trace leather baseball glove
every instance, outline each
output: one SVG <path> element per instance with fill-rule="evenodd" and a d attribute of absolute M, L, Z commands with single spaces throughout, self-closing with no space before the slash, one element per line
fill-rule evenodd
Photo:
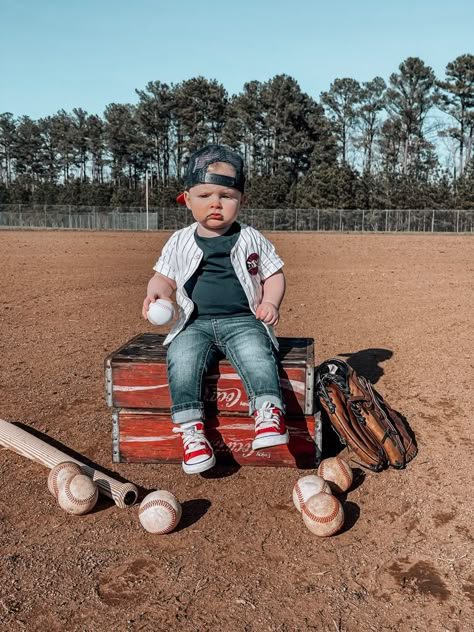
<path fill-rule="evenodd" d="M 352 458 L 360 465 L 374 471 L 378 471 L 388 466 L 401 469 L 418 454 L 414 437 L 405 420 L 400 414 L 393 410 L 368 380 L 356 374 L 350 365 L 339 359 L 328 359 L 317 368 L 315 376 L 315 394 L 339 438 L 356 456 Z"/>

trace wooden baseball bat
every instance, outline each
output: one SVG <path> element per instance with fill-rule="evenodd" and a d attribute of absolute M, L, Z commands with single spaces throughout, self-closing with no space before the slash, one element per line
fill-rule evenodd
<path fill-rule="evenodd" d="M 84 473 L 93 479 L 102 493 L 112 499 L 118 507 L 124 508 L 135 504 L 138 498 L 138 489 L 131 483 L 122 483 L 91 467 L 79 461 L 15 425 L 0 418 L 0 445 L 13 451 L 33 461 L 41 464 L 51 469 L 58 464 L 65 461 L 71 461 L 76 463 L 80 466 Z"/>

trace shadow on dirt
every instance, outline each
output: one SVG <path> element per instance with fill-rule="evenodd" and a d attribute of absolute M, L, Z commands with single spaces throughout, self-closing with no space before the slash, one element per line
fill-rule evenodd
<path fill-rule="evenodd" d="M 344 533 L 350 530 L 356 523 L 360 516 L 360 510 L 359 506 L 355 503 L 350 501 L 342 502 L 344 513 L 344 524 L 342 528 L 337 535 Z"/>
<path fill-rule="evenodd" d="M 112 478 L 121 484 L 130 482 L 116 472 L 98 465 L 82 454 L 75 451 L 48 435 L 38 430 L 20 422 L 15 422 L 14 425 L 40 440 L 44 442 L 46 451 L 49 446 L 61 451 L 65 456 L 65 462 L 70 458 L 75 459 L 81 463 L 103 474 Z M 113 500 L 109 498 L 104 498 L 103 494 L 100 494 L 98 501 L 93 511 L 96 512 L 109 507 L 115 504 Z M 137 502 L 138 502 L 148 493 L 146 489 L 136 485 L 138 492 Z M 126 500 L 124 504 L 129 504 Z M 37 458 L 37 462 L 41 462 Z"/>
<path fill-rule="evenodd" d="M 207 499 L 200 498 L 181 502 L 182 512 L 182 517 L 179 524 L 175 530 L 178 531 L 188 528 L 200 520 L 207 512 L 211 506 L 211 502 Z"/>
<path fill-rule="evenodd" d="M 231 476 L 238 472 L 241 468 L 240 463 L 239 465 L 232 456 L 232 455 L 229 449 L 228 453 L 225 458 L 226 462 L 224 463 L 219 463 L 213 468 L 207 471 L 201 473 L 200 476 L 205 479 L 217 479 L 226 478 Z"/>
<path fill-rule="evenodd" d="M 374 385 L 384 374 L 384 369 L 378 364 L 392 358 L 393 354 L 392 350 L 380 348 L 368 348 L 352 353 L 339 353 L 338 355 L 347 359 L 347 363 L 354 369 L 357 374 L 363 376 Z"/>
<path fill-rule="evenodd" d="M 24 430 L 35 437 L 43 441 L 48 445 L 53 447 L 61 451 L 68 457 L 73 458 L 88 466 L 113 478 L 122 483 L 129 482 L 128 480 L 120 476 L 117 472 L 109 470 L 101 466 L 99 466 L 82 454 L 75 451 L 48 435 L 38 430 L 20 422 L 15 422 L 14 425 Z"/>

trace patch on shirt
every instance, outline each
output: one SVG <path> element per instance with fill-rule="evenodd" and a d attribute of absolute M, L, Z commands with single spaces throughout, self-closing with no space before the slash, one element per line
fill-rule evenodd
<path fill-rule="evenodd" d="M 256 275 L 258 272 L 259 259 L 259 255 L 256 253 L 252 253 L 247 257 L 246 264 L 248 272 L 252 275 Z"/>

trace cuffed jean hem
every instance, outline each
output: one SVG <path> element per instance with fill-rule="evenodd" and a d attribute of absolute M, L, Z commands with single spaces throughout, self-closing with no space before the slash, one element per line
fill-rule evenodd
<path fill-rule="evenodd" d="M 197 405 L 193 403 L 190 407 L 184 408 L 183 405 L 171 409 L 171 414 L 173 423 L 182 424 L 191 421 L 204 419 L 204 410 L 202 406 Z"/>
<path fill-rule="evenodd" d="M 285 411 L 285 406 L 282 399 L 280 395 L 274 394 L 265 394 L 252 397 L 249 402 L 249 415 L 253 415 L 255 411 L 262 407 L 265 402 L 271 402 L 274 406 L 278 408 L 284 413 Z"/>

